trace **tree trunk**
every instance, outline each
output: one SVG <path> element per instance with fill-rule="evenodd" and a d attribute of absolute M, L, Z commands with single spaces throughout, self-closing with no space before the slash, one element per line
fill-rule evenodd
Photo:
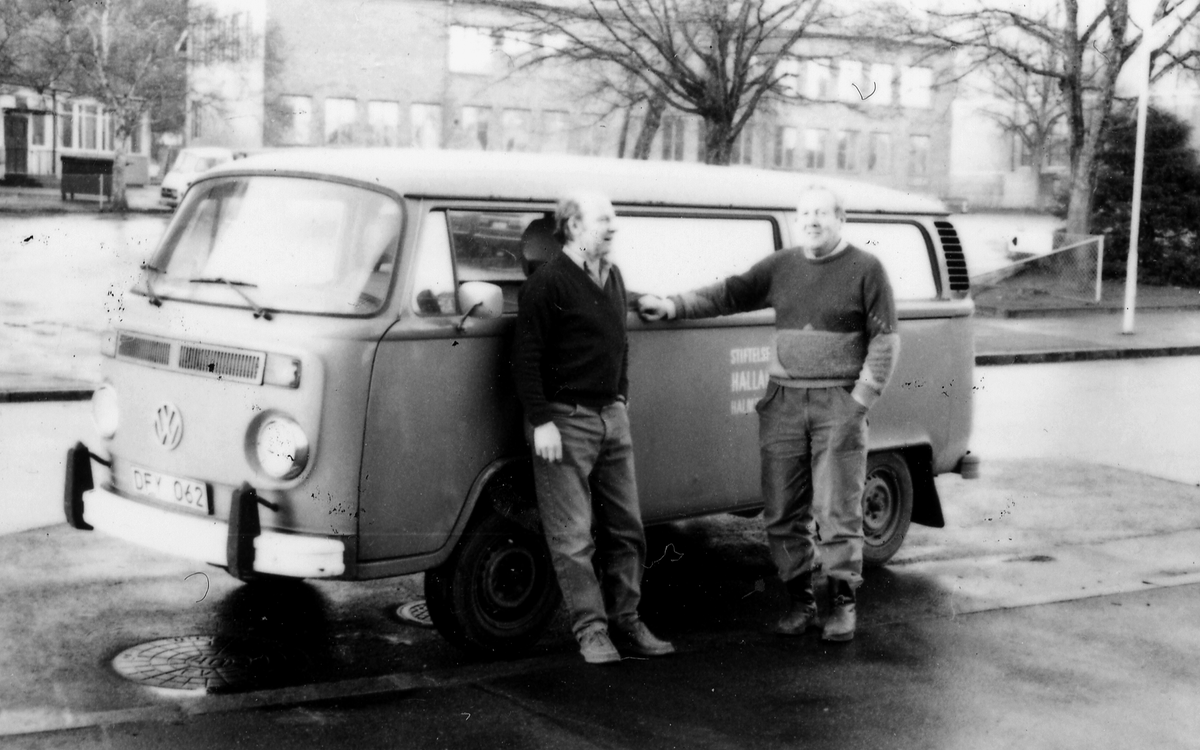
<path fill-rule="evenodd" d="M 729 165 L 731 158 L 733 142 L 738 134 L 732 132 L 732 126 L 730 122 L 708 119 L 704 123 L 705 163 L 716 165 Z"/>
<path fill-rule="evenodd" d="M 634 150 L 632 155 L 634 159 L 647 160 L 649 156 L 654 138 L 660 127 L 663 114 L 667 105 L 665 98 L 655 95 L 648 100 L 647 112 L 642 122 L 638 137 L 635 143 Z"/>
<path fill-rule="evenodd" d="M 124 137 L 119 130 L 114 135 L 114 156 L 112 174 L 111 200 L 105 207 L 105 211 L 124 213 L 129 209 L 127 198 L 126 183 L 125 152 Z"/>

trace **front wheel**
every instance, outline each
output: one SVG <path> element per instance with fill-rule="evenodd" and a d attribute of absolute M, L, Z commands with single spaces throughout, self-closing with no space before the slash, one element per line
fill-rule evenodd
<path fill-rule="evenodd" d="M 863 498 L 863 519 L 864 539 L 863 554 L 864 564 L 870 566 L 880 566 L 892 558 L 902 545 L 910 524 L 913 504 L 913 488 L 911 476 L 907 463 L 899 453 L 887 452 L 869 455 Z"/>
<path fill-rule="evenodd" d="M 473 653 L 486 656 L 513 655 L 529 648 L 538 640 L 558 608 L 561 597 L 548 551 L 542 537 L 492 512 L 488 512 L 467 530 L 454 553 L 443 565 L 425 574 L 425 591 L 429 612 L 434 625 L 449 642 Z"/>

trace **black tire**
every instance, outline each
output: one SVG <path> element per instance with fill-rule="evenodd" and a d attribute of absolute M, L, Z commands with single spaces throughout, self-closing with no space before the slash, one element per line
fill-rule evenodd
<path fill-rule="evenodd" d="M 425 592 L 429 613 L 434 625 L 447 641 L 476 655 L 492 657 L 517 655 L 533 646 L 545 630 L 562 600 L 548 550 L 542 537 L 490 511 L 485 511 L 483 517 L 469 527 L 455 551 L 443 565 L 425 573 Z"/>
<path fill-rule="evenodd" d="M 883 565 L 892 558 L 902 545 L 910 525 L 913 503 L 913 488 L 911 476 L 907 463 L 899 453 L 885 452 L 869 455 L 863 499 L 864 564 L 871 567 Z"/>

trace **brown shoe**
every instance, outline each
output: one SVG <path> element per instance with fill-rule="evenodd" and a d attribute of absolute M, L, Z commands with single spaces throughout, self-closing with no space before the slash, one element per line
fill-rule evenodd
<path fill-rule="evenodd" d="M 793 602 L 788 612 L 775 623 L 770 629 L 772 633 L 782 636 L 800 636 L 810 627 L 814 626 L 817 615 L 817 609 L 815 605 L 798 602 Z"/>

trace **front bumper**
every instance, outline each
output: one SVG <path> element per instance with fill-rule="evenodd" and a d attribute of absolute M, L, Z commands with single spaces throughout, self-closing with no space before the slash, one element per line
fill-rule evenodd
<path fill-rule="evenodd" d="M 91 528 L 132 543 L 168 554 L 226 567 L 236 574 L 250 572 L 299 578 L 332 578 L 345 574 L 345 544 L 337 538 L 282 533 L 258 529 L 256 499 L 249 492 L 246 507 L 234 525 L 212 517 L 185 514 L 131 500 L 105 488 L 92 488 L 90 473 L 90 455 L 84 446 L 78 444 L 68 456 L 68 485 L 65 499 L 68 521 L 78 529 Z M 253 520 L 248 523 L 247 513 L 253 513 Z"/>

